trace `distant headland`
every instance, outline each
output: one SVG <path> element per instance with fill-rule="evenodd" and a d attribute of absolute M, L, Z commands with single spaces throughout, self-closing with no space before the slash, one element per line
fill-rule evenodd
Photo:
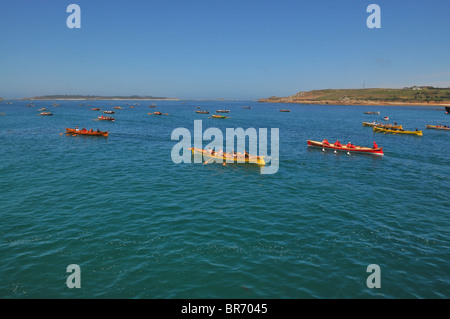
<path fill-rule="evenodd" d="M 258 100 L 259 102 L 274 103 L 289 103 L 312 104 L 318 104 L 322 105 L 326 104 L 343 105 L 416 105 L 439 106 L 450 106 L 450 88 L 437 88 L 430 86 L 414 86 L 401 89 L 372 88 L 362 89 L 333 89 L 315 90 L 303 92 L 299 92 L 294 95 L 286 97 L 278 97 L 274 96 L 267 98 L 262 98 Z"/>
<path fill-rule="evenodd" d="M 46 96 L 28 97 L 21 100 L 181 100 L 177 98 L 158 97 L 150 96 L 140 96 L 136 95 L 126 96 L 108 96 L 86 95 L 44 95 Z"/>

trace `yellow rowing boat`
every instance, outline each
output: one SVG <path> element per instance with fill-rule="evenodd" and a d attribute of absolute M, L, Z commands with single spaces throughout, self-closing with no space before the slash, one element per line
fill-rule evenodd
<path fill-rule="evenodd" d="M 418 131 L 408 131 L 401 129 L 387 129 L 375 126 L 374 125 L 373 130 L 376 133 L 383 133 L 402 134 L 407 134 L 419 136 L 423 136 L 423 135 L 422 131 L 416 130 Z"/>
<path fill-rule="evenodd" d="M 264 158 L 266 156 L 262 156 L 250 155 L 246 156 L 238 152 L 236 156 L 226 153 L 220 155 L 216 152 L 213 154 L 206 150 L 197 148 L 190 148 L 194 156 L 196 154 L 203 155 L 204 160 L 205 158 L 207 162 L 213 159 L 218 159 L 224 162 L 229 163 L 247 163 L 256 164 L 262 166 L 266 165 Z"/>

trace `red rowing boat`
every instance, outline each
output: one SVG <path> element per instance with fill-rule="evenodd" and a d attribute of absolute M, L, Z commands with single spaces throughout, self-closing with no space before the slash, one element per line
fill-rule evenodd
<path fill-rule="evenodd" d="M 381 156 L 384 155 L 383 151 L 381 147 L 377 148 L 362 147 L 362 146 L 347 147 L 346 145 L 336 146 L 332 143 L 328 143 L 328 144 L 321 142 L 309 140 L 307 140 L 308 146 L 317 147 L 319 147 L 323 149 L 323 150 L 328 149 L 353 153 L 360 153 L 364 154 L 377 155 Z"/>

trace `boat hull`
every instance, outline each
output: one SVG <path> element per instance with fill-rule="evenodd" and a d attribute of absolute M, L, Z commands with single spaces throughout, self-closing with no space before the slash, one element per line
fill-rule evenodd
<path fill-rule="evenodd" d="M 354 148 L 349 148 L 345 146 L 336 146 L 333 144 L 328 144 L 328 145 L 321 142 L 309 140 L 307 140 L 307 142 L 308 146 L 320 148 L 353 153 L 366 154 L 372 155 L 383 156 L 384 155 L 383 150 L 382 148 L 372 148 L 357 146 Z"/>
<path fill-rule="evenodd" d="M 228 157 L 224 155 L 212 155 L 207 151 L 202 149 L 196 148 L 190 148 L 190 151 L 191 149 L 193 155 L 198 154 L 198 155 L 202 155 L 204 159 L 208 160 L 215 159 L 228 163 L 244 163 L 255 164 L 261 166 L 265 166 L 266 164 L 264 158 L 264 156 L 256 156 L 250 155 L 249 159 L 244 157 L 245 156 L 232 157 Z"/>

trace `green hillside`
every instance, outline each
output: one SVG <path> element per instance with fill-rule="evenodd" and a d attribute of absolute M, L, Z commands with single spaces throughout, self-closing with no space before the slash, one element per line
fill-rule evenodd
<path fill-rule="evenodd" d="M 300 103 L 308 101 L 314 101 L 319 102 L 323 101 L 332 102 L 348 102 L 355 101 L 366 102 L 370 101 L 375 102 L 397 102 L 412 103 L 416 102 L 424 103 L 431 102 L 435 103 L 444 102 L 450 102 L 450 88 L 418 87 L 409 87 L 411 88 L 395 89 L 378 88 L 358 89 L 332 89 L 316 90 L 304 92 L 298 92 L 297 94 L 287 97 L 273 97 L 259 100 L 262 102 L 285 102 L 289 101 L 293 103 Z"/>

